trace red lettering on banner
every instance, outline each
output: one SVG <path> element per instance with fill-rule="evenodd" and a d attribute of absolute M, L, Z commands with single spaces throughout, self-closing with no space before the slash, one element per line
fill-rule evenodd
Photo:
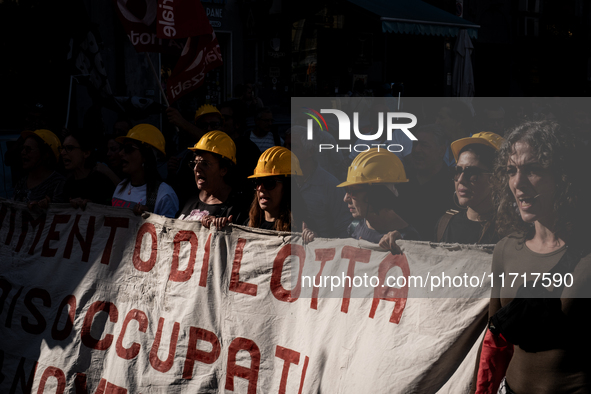
<path fill-rule="evenodd" d="M 107 265 L 109 264 L 116 232 L 117 228 L 128 228 L 129 224 L 129 218 L 113 217 L 105 217 L 104 222 L 104 227 L 112 227 L 101 259 L 101 263 Z"/>
<path fill-rule="evenodd" d="M 66 384 L 66 378 L 64 372 L 60 369 L 56 367 L 50 366 L 46 368 L 41 377 L 37 393 L 42 394 L 44 393 L 46 383 L 49 378 L 52 377 L 56 378 L 57 382 L 57 387 L 55 393 L 58 394 L 63 394 L 65 390 Z"/>
<path fill-rule="evenodd" d="M 102 377 L 97 388 L 95 392 L 95 394 L 127 394 L 128 390 L 119 386 L 117 386 L 107 381 L 103 378 Z M 86 386 L 86 380 L 84 377 L 85 381 L 84 383 Z"/>
<path fill-rule="evenodd" d="M 342 301 L 341 311 L 347 314 L 349 305 L 352 285 L 351 282 L 355 274 L 355 263 L 358 262 L 365 263 L 369 263 L 371 256 L 371 252 L 370 250 L 358 248 L 350 246 L 344 246 L 342 250 L 341 257 L 349 260 L 347 275 L 351 279 L 347 282 L 343 283 L 344 287 L 343 302 Z"/>
<path fill-rule="evenodd" d="M 9 228 L 5 242 L 5 245 L 9 245 L 11 243 L 15 228 L 16 211 L 15 209 L 11 209 L 9 220 Z"/>
<path fill-rule="evenodd" d="M 112 384 L 114 383 L 107 382 L 105 390 L 103 394 L 127 394 L 128 390 L 122 387 Z"/>
<path fill-rule="evenodd" d="M 197 235 L 192 231 L 180 231 L 175 235 L 174 242 L 174 249 L 172 259 L 171 271 L 169 277 L 169 281 L 180 282 L 184 282 L 189 280 L 193 274 L 194 268 L 198 245 Z M 181 242 L 190 242 L 190 255 L 188 260 L 188 264 L 186 269 L 182 271 L 178 271 L 179 265 L 179 257 Z"/>
<path fill-rule="evenodd" d="M 233 264 L 229 289 L 231 291 L 237 292 L 253 296 L 256 296 L 258 286 L 254 284 L 240 281 L 239 276 L 241 262 L 243 255 L 243 251 L 246 241 L 246 240 L 238 237 Z"/>
<path fill-rule="evenodd" d="M 395 302 L 395 306 L 389 321 L 396 324 L 399 323 L 407 301 L 408 291 L 408 280 L 410 273 L 408 262 L 405 255 L 394 255 L 390 254 L 380 263 L 378 271 L 379 286 L 374 289 L 374 296 L 369 316 L 370 318 L 374 318 L 378 305 L 380 300 Z M 386 276 L 389 270 L 396 266 L 401 268 L 403 274 L 406 279 L 406 283 L 404 287 L 400 288 L 388 288 L 386 284 Z"/>
<path fill-rule="evenodd" d="M 336 252 L 335 248 L 325 248 L 321 249 L 315 249 L 315 260 L 321 262 L 319 271 L 316 277 L 320 285 L 321 277 L 322 273 L 327 261 L 333 260 Z M 313 282 L 313 287 L 311 303 L 310 307 L 317 310 L 318 301 L 319 287 L 314 285 L 315 282 Z"/>
<path fill-rule="evenodd" d="M 59 241 L 60 237 L 59 231 L 55 231 L 58 224 L 63 224 L 67 223 L 70 219 L 72 215 L 55 215 L 51 224 L 46 238 L 43 245 L 41 256 L 46 257 L 54 257 L 57 251 L 57 249 L 50 248 L 50 241 Z"/>
<path fill-rule="evenodd" d="M 129 348 L 123 348 L 123 341 L 128 325 L 132 320 L 136 320 L 139 324 L 138 330 L 145 333 L 148 326 L 148 319 L 145 313 L 140 310 L 134 309 L 129 311 L 124 320 L 118 339 L 116 343 L 116 351 L 117 355 L 123 359 L 129 360 L 132 359 L 138 355 L 141 347 L 140 343 L 133 342 Z"/>
<path fill-rule="evenodd" d="M 255 342 L 249 339 L 238 337 L 231 342 L 228 352 L 228 363 L 226 375 L 226 382 L 225 389 L 227 390 L 234 391 L 234 377 L 238 377 L 246 379 L 249 381 L 247 393 L 250 394 L 256 394 L 260 362 L 260 351 Z M 242 350 L 249 352 L 251 360 L 250 369 L 236 364 L 237 353 Z"/>
<path fill-rule="evenodd" d="M 105 350 L 109 348 L 113 340 L 113 334 L 106 334 L 104 339 L 96 339 L 91 336 L 91 328 L 94 318 L 97 313 L 102 311 L 108 313 L 110 322 L 115 323 L 118 321 L 118 311 L 115 305 L 109 302 L 99 301 L 95 301 L 89 308 L 85 316 L 81 330 L 81 335 L 82 343 L 89 348 L 99 350 Z"/>
<path fill-rule="evenodd" d="M 221 346 L 218 337 L 213 332 L 197 327 L 190 327 L 189 341 L 187 351 L 183 372 L 183 379 L 192 379 L 195 360 L 207 364 L 213 364 L 218 358 L 221 351 Z M 211 351 L 207 352 L 197 348 L 198 341 L 205 341 L 210 343 L 212 347 Z"/>
<path fill-rule="evenodd" d="M 33 303 L 33 299 L 37 298 L 42 300 L 42 305 L 45 307 L 51 307 L 51 300 L 49 292 L 43 289 L 33 288 L 25 295 L 24 304 L 31 313 L 38 323 L 34 324 L 30 323 L 28 317 L 24 316 L 21 317 L 21 325 L 24 331 L 36 335 L 40 334 L 46 329 L 46 320 Z"/>
<path fill-rule="evenodd" d="M 99 382 L 99 384 L 96 389 L 95 394 L 104 394 L 106 385 L 107 383 L 106 379 L 102 378 L 101 379 Z"/>
<path fill-rule="evenodd" d="M 149 355 L 149 361 L 153 368 L 158 371 L 164 373 L 170 370 L 173 364 L 179 334 L 180 326 L 179 322 L 174 322 L 172 335 L 170 341 L 168 354 L 166 361 L 161 361 L 158 356 L 158 351 L 160 344 L 162 335 L 162 331 L 165 319 L 160 317 L 156 336 Z"/>
<path fill-rule="evenodd" d="M 26 360 L 26 358 L 22 357 L 17 368 L 11 387 L 9 393 L 16 393 L 17 386 L 18 386 L 20 382 L 21 391 L 24 393 L 31 393 L 32 388 L 36 371 L 38 364 L 36 360 L 29 375 L 28 381 L 26 378 L 24 369 Z"/>
<path fill-rule="evenodd" d="M 75 318 L 76 312 L 76 299 L 74 295 L 67 295 L 62 301 L 58 309 L 51 333 L 53 339 L 60 341 L 66 339 L 70 334 L 72 330 Z M 67 306 L 65 305 L 69 306 L 68 315 L 67 315 L 65 324 L 63 329 L 61 330 L 58 329 L 58 324 L 64 308 Z"/>
<path fill-rule="evenodd" d="M 143 272 L 148 272 L 152 269 L 156 262 L 157 258 L 157 241 L 156 230 L 154 225 L 150 223 L 144 223 L 138 231 L 135 244 L 132 261 L 136 269 Z M 141 256 L 142 247 L 143 241 L 144 236 L 147 232 L 151 237 L 150 257 L 147 261 L 143 261 L 140 256 Z"/>
<path fill-rule="evenodd" d="M 36 219 L 33 219 L 28 212 L 22 210 L 22 221 L 21 232 L 15 251 L 18 253 L 21 249 L 28 233 L 29 223 L 33 229 L 38 226 L 38 230 L 33 243 L 29 251 L 29 254 L 33 255 L 35 247 L 39 241 L 41 235 L 45 224 L 46 215 L 42 215 Z"/>
<path fill-rule="evenodd" d="M 299 365 L 300 353 L 290 349 L 279 346 L 276 346 L 276 351 L 275 356 L 279 358 L 284 360 L 281 379 L 278 394 L 285 394 L 290 364 Z"/>
<path fill-rule="evenodd" d="M 91 249 L 92 242 L 94 234 L 95 220 L 94 216 L 89 217 L 87 229 L 86 234 L 86 241 L 82 236 L 80 232 L 78 224 L 82 215 L 76 215 L 75 221 L 71 231 L 68 238 L 64 252 L 63 257 L 67 259 L 70 259 L 71 254 L 73 247 L 74 236 L 77 239 L 83 252 L 81 261 L 88 262 Z"/>
<path fill-rule="evenodd" d="M 86 374 L 82 373 L 76 373 L 75 382 L 74 382 L 76 394 L 86 394 L 88 393 L 87 388 L 87 383 Z"/>
<path fill-rule="evenodd" d="M 303 387 L 307 370 L 308 365 L 309 361 L 309 357 L 307 356 L 306 355 L 304 364 L 301 378 L 300 383 L 298 394 L 302 394 Z"/>
<path fill-rule="evenodd" d="M 293 244 L 287 244 L 282 247 L 275 258 L 273 265 L 272 274 L 270 280 L 270 286 L 272 293 L 277 300 L 290 303 L 297 300 L 301 291 L 301 279 L 306 255 L 304 249 L 301 245 Z M 299 271 L 295 287 L 291 290 L 287 290 L 283 287 L 281 282 L 283 269 L 286 258 L 291 255 L 297 256 L 299 259 Z"/>
<path fill-rule="evenodd" d="M 210 253 L 211 233 L 210 233 L 206 242 L 205 248 L 204 251 L 203 263 L 200 276 L 199 286 L 204 287 L 206 287 L 207 281 L 208 270 Z"/>

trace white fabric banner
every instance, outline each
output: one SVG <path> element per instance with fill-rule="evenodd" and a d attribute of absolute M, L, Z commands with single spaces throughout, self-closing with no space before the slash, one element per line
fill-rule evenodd
<path fill-rule="evenodd" d="M 84 211 L 54 204 L 45 215 L 33 216 L 24 205 L 0 199 L 0 392 L 5 393 L 328 393 L 467 393 L 475 362 L 475 353 L 485 320 L 488 303 L 488 285 L 461 287 L 444 294 L 452 298 L 412 298 L 423 293 L 411 285 L 381 287 L 387 275 L 402 277 L 449 274 L 484 277 L 490 270 L 491 248 L 443 245 L 402 241 L 404 256 L 394 256 L 365 241 L 320 239 L 304 246 L 299 235 L 235 227 L 207 230 L 198 223 L 173 220 L 155 215 L 136 216 L 129 210 L 91 205 Z M 331 289 L 318 281 L 324 276 L 364 276 L 378 276 L 378 287 L 357 287 L 355 283 Z M 312 284 L 302 275 L 317 278 Z M 291 281 L 291 266 L 297 276 Z"/>

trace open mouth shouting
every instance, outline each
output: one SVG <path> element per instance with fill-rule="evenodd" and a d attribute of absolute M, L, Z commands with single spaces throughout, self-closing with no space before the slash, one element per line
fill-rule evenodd
<path fill-rule="evenodd" d="M 521 195 L 516 197 L 519 209 L 526 211 L 530 210 L 535 204 L 536 200 L 539 196 L 539 194 L 534 196 L 530 196 L 523 194 Z"/>
<path fill-rule="evenodd" d="M 198 187 L 202 186 L 206 183 L 206 179 L 205 176 L 200 173 L 195 173 L 195 181 Z"/>

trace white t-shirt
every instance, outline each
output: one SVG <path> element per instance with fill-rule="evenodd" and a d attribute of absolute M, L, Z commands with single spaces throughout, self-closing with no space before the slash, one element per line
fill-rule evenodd
<path fill-rule="evenodd" d="M 145 184 L 141 186 L 135 187 L 128 183 L 126 187 L 121 191 L 121 187 L 125 181 L 122 181 L 116 188 L 112 198 L 112 206 L 117 207 L 130 208 L 134 208 L 137 203 L 144 205 L 146 205 L 147 199 L 147 185 Z M 153 213 L 171 218 L 175 218 L 179 208 L 179 201 L 177 196 L 172 187 L 162 181 L 159 187 Z"/>

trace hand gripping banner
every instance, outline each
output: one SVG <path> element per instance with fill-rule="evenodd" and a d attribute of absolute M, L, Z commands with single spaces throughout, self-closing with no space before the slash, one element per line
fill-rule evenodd
<path fill-rule="evenodd" d="M 303 245 L 299 235 L 235 227 L 207 230 L 196 222 L 185 222 L 152 215 L 137 217 L 129 210 L 91 205 L 84 211 L 55 204 L 46 213 L 29 211 L 25 205 L 0 199 L 0 393 L 295 393 L 458 393 L 467 391 L 475 363 L 475 351 L 487 308 L 487 288 L 462 288 L 461 298 L 413 298 L 413 286 L 363 288 L 349 285 L 331 289 L 319 281 L 323 276 L 358 275 L 377 276 L 381 282 L 387 273 L 408 277 L 428 271 L 470 269 L 469 275 L 489 269 L 491 256 L 487 248 L 449 248 L 409 242 L 403 244 L 404 256 L 394 256 L 364 241 L 346 239 L 322 240 Z"/>

